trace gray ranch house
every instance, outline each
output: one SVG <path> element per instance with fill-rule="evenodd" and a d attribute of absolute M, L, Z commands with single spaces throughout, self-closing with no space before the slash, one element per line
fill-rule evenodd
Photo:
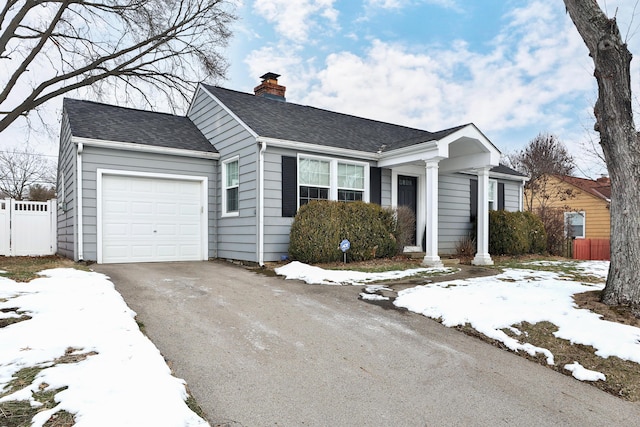
<path fill-rule="evenodd" d="M 474 264 L 493 264 L 488 251 L 488 213 L 490 209 L 522 210 L 524 176 L 499 164 L 500 152 L 473 123 L 435 132 L 430 132 L 286 102 L 285 87 L 277 83 L 278 74 L 266 73 L 252 95 L 205 84 L 198 86 L 186 117 L 71 99 L 64 99 L 58 170 L 58 253 L 69 258 L 104 263 L 172 261 L 223 258 L 260 263 L 280 260 L 288 251 L 290 225 L 299 206 L 315 199 L 350 201 L 360 200 L 385 206 L 411 206 L 417 217 L 415 245 L 425 248 L 424 265 L 441 266 L 440 255 L 455 253 L 455 244 L 471 232 L 473 221 L 477 220 L 477 253 Z"/>

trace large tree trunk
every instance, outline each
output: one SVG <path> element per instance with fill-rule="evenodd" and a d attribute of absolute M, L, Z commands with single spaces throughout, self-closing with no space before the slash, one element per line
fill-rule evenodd
<path fill-rule="evenodd" d="M 594 109 L 596 120 L 595 128 L 600 134 L 600 140 L 612 184 L 611 209 L 611 262 L 606 285 L 602 297 L 603 302 L 610 305 L 630 305 L 635 316 L 640 317 L 640 277 L 638 273 L 640 266 L 640 149 L 632 112 L 630 74 L 630 64 L 632 56 L 621 37 L 615 18 L 611 19 L 604 14 L 595 0 L 564 0 L 568 12 L 589 51 L 595 66 L 594 74 L 598 85 L 598 98 Z"/>

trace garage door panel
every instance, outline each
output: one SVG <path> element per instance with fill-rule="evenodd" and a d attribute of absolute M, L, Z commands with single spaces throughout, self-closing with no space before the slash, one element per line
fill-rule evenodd
<path fill-rule="evenodd" d="M 110 259 L 119 257 L 125 259 L 128 257 L 129 247 L 125 245 L 118 245 L 112 244 L 114 245 L 108 245 L 104 246 L 103 253 L 103 257 Z"/>
<path fill-rule="evenodd" d="M 200 207 L 199 203 L 198 205 L 193 204 L 191 205 L 187 204 L 183 204 L 179 206 L 179 211 L 180 215 L 186 215 L 199 216 L 200 214 Z"/>
<path fill-rule="evenodd" d="M 139 202 L 132 202 L 131 205 L 131 213 L 135 215 L 136 214 L 153 214 L 153 204 L 151 201 L 145 202 L 141 202 L 137 201 Z"/>
<path fill-rule="evenodd" d="M 157 206 L 157 213 L 160 215 L 176 215 L 178 212 L 178 205 L 175 203 L 158 203 Z"/>
<path fill-rule="evenodd" d="M 159 238 L 174 237 L 178 236 L 178 226 L 175 224 L 159 224 L 156 228 L 157 233 Z"/>
<path fill-rule="evenodd" d="M 132 181 L 129 181 L 130 187 L 130 191 L 134 193 L 143 193 L 148 194 L 153 192 L 154 183 L 152 179 L 137 179 L 132 177 Z"/>
<path fill-rule="evenodd" d="M 153 246 L 151 245 L 145 245 L 135 244 L 135 243 L 131 245 L 131 256 L 135 258 L 139 258 L 140 257 L 145 258 L 153 256 Z"/>
<path fill-rule="evenodd" d="M 198 181 L 113 175 L 104 175 L 102 182 L 102 262 L 140 262 L 194 260 L 202 259 L 203 243 L 207 237 L 202 234 L 202 182 Z"/>
<path fill-rule="evenodd" d="M 158 256 L 163 257 L 177 257 L 178 255 L 178 249 L 176 245 L 159 245 L 157 248 L 157 252 Z"/>
<path fill-rule="evenodd" d="M 151 225 L 142 223 L 143 224 L 133 224 L 129 227 L 130 235 L 135 238 L 138 237 L 151 237 L 153 234 L 153 228 Z"/>
<path fill-rule="evenodd" d="M 197 227 L 193 226 L 185 225 L 181 225 L 179 229 L 179 234 L 182 236 L 193 236 L 199 234 L 199 230 Z"/>
<path fill-rule="evenodd" d="M 190 258 L 194 256 L 199 252 L 199 248 L 194 246 L 188 246 L 184 245 L 180 247 L 180 253 L 181 257 L 186 258 Z"/>
<path fill-rule="evenodd" d="M 103 212 L 106 213 L 113 214 L 117 213 L 126 214 L 128 213 L 128 204 L 124 202 L 116 201 L 111 202 L 108 206 L 103 206 Z"/>
<path fill-rule="evenodd" d="M 190 185 L 180 184 L 178 188 L 178 190 L 179 194 L 188 195 L 195 195 L 199 193 L 200 189 L 196 187 Z"/>
<path fill-rule="evenodd" d="M 104 226 L 104 233 L 113 236 L 127 236 L 129 228 L 128 224 L 116 223 L 112 223 Z"/>

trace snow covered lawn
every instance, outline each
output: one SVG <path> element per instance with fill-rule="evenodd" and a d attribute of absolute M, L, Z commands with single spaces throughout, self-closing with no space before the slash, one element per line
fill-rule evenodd
<path fill-rule="evenodd" d="M 608 262 L 597 261 L 583 262 L 565 262 L 544 261 L 530 264 L 536 268 L 569 269 L 581 275 L 595 278 L 595 283 L 585 284 L 568 278 L 564 273 L 534 269 L 505 269 L 503 273 L 493 276 L 440 282 L 415 287 L 399 291 L 393 304 L 441 321 L 443 325 L 450 327 L 468 325 L 485 335 L 502 343 L 510 349 L 517 352 L 523 351 L 531 355 L 542 354 L 550 365 L 555 364 L 554 356 L 550 350 L 527 343 L 525 334 L 514 326 L 526 321 L 530 324 L 546 321 L 554 324 L 558 329 L 553 335 L 572 343 L 595 347 L 595 355 L 604 358 L 614 356 L 640 364 L 640 328 L 603 320 L 600 315 L 578 307 L 572 298 L 573 294 L 603 289 L 608 269 Z M 278 274 L 285 275 L 287 279 L 299 279 L 309 283 L 318 283 L 362 285 L 393 276 L 392 271 L 381 278 L 376 279 L 363 273 L 335 271 L 328 271 L 298 263 L 292 263 L 275 270 Z M 605 375 L 584 368 L 577 360 L 562 367 L 578 379 L 589 381 L 606 380 Z M 376 286 L 368 285 L 362 297 L 371 301 L 386 298 L 378 295 Z"/>
<path fill-rule="evenodd" d="M 174 377 L 158 350 L 140 331 L 134 318 L 135 314 L 128 306 L 105 275 L 62 268 L 43 271 L 42 277 L 27 283 L 18 283 L 0 276 L 0 321 L 27 316 L 31 318 L 0 328 L 0 406 L 28 400 L 33 407 L 43 409 L 32 418 L 33 426 L 42 426 L 50 417 L 68 413 L 75 417 L 75 426 L 208 426 L 208 423 L 194 413 L 185 403 L 187 396 L 184 381 Z M 44 409 L 37 397 L 46 392 L 55 393 L 55 407 Z M 29 372 L 38 373 L 26 383 L 17 377 Z"/>

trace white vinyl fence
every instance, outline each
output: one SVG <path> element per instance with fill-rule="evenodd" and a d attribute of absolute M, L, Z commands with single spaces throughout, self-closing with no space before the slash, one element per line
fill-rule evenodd
<path fill-rule="evenodd" d="M 38 256 L 55 254 L 57 249 L 56 240 L 57 223 L 56 216 L 56 198 L 46 202 L 20 201 L 12 199 L 0 199 L 0 255 L 9 256 Z"/>

